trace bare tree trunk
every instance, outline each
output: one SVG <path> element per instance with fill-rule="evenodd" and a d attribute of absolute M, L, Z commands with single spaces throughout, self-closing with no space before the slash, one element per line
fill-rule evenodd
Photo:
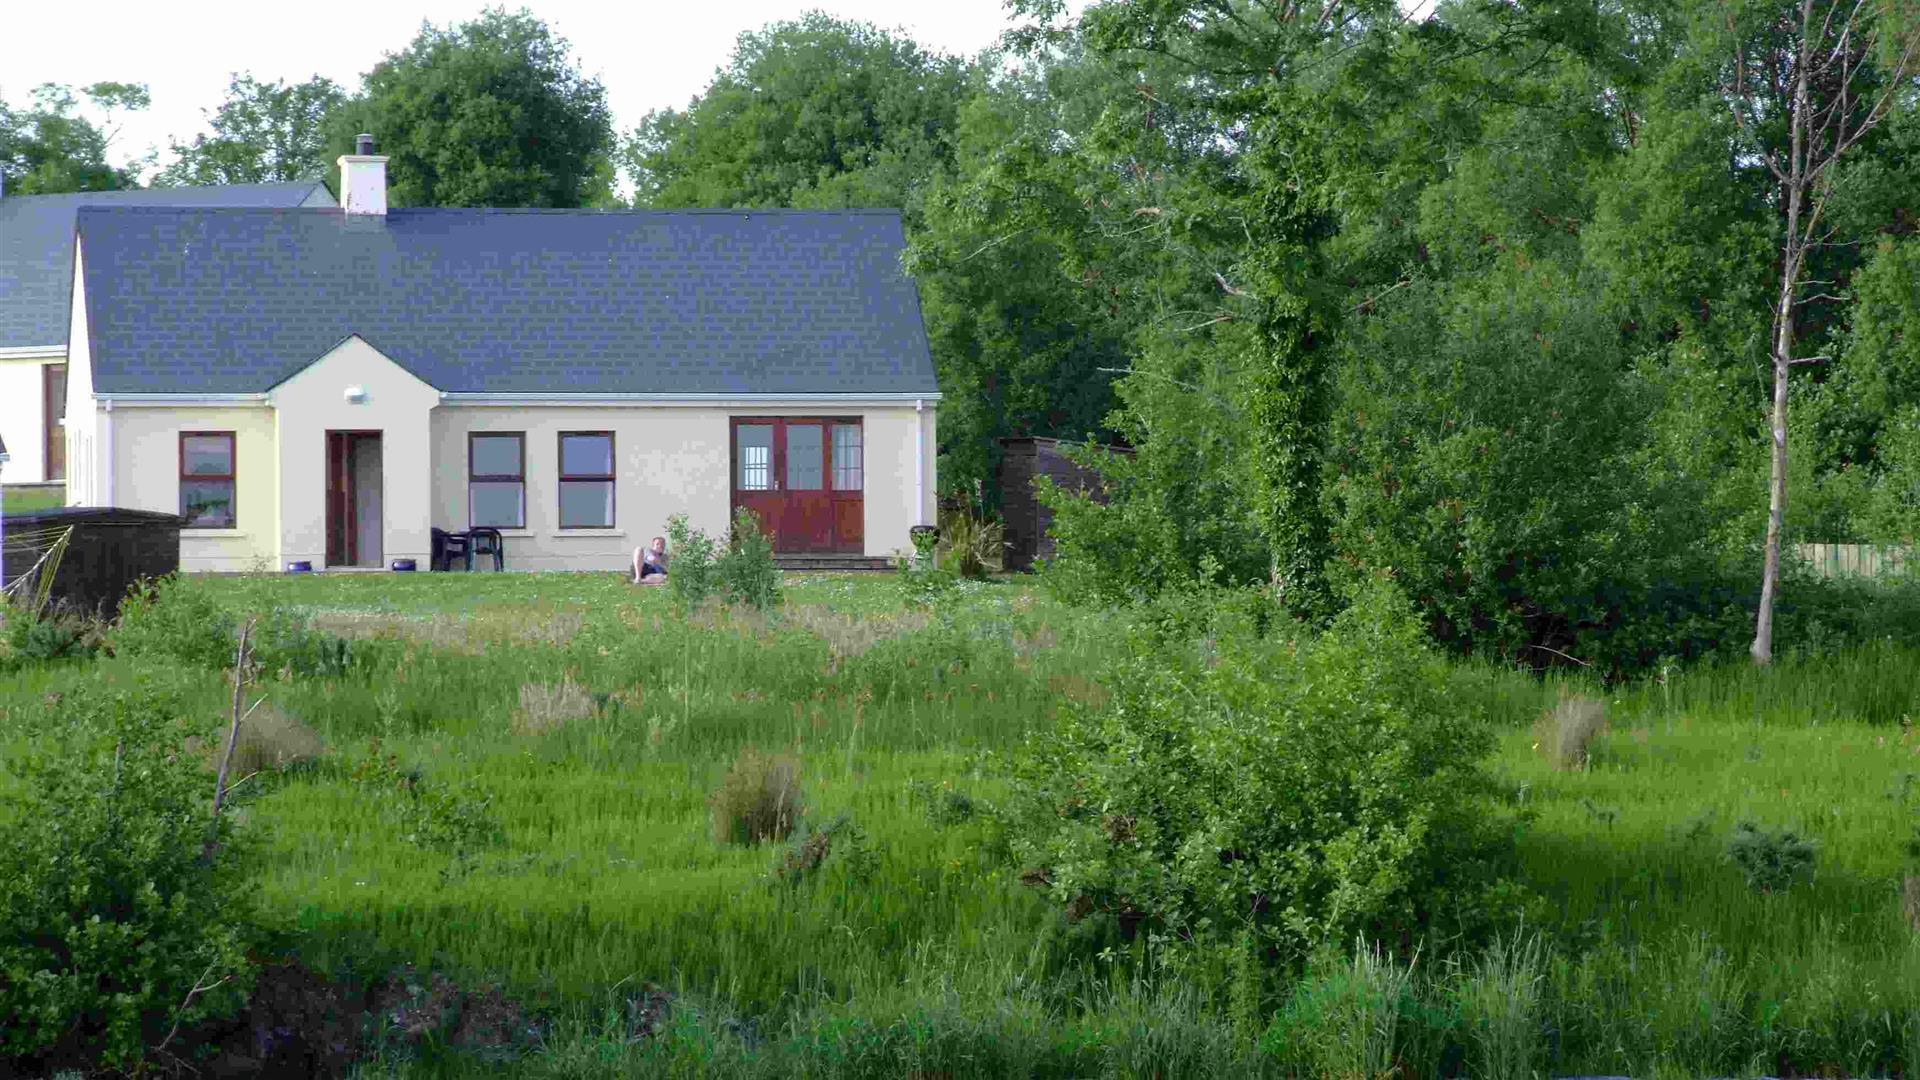
<path fill-rule="evenodd" d="M 1778 589 L 1782 536 L 1788 484 L 1788 396 L 1794 344 L 1794 317 L 1805 250 L 1801 233 L 1802 204 L 1808 183 L 1806 139 L 1809 111 L 1808 33 L 1812 30 L 1813 0 L 1802 0 L 1799 54 L 1794 65 L 1795 81 L 1789 120 L 1791 143 L 1785 170 L 1786 215 L 1780 290 L 1774 313 L 1772 356 L 1773 395 L 1770 419 L 1770 464 L 1769 511 L 1764 546 L 1762 587 L 1751 654 L 1755 665 L 1769 665 L 1772 658 L 1773 618 Z"/>

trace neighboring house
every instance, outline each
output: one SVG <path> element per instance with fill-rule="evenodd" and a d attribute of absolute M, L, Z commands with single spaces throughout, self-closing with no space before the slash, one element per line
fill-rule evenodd
<path fill-rule="evenodd" d="M 67 425 L 70 503 L 176 511 L 190 519 L 181 541 L 182 569 L 235 570 L 306 560 L 318 567 L 428 563 L 432 529 L 500 528 L 512 567 L 615 570 L 678 512 L 708 532 L 723 532 L 734 507 L 752 507 L 769 525 L 778 551 L 881 556 L 909 546 L 909 527 L 933 521 L 935 379 L 916 290 L 903 271 L 901 222 L 896 212 L 628 212 L 386 208 L 385 163 L 367 144 L 341 160 L 343 209 L 84 208 L 78 216 Z"/>
<path fill-rule="evenodd" d="M 0 433 L 14 450 L 5 478 L 14 484 L 64 479 L 62 409 L 64 404 L 76 213 L 83 206 L 275 207 L 330 206 L 335 202 L 322 183 L 297 183 L 151 189 L 47 195 L 11 196 L 0 192 Z"/>

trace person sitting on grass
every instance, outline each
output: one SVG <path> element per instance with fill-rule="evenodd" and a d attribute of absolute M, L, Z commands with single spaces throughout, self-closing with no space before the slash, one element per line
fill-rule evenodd
<path fill-rule="evenodd" d="M 664 537 L 655 536 L 647 547 L 636 549 L 633 561 L 633 583 L 641 585 L 659 584 L 664 582 L 667 572 L 667 557 Z"/>

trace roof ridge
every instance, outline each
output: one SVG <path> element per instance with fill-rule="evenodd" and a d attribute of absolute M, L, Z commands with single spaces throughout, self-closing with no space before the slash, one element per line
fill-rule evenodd
<path fill-rule="evenodd" d="M 457 207 L 406 207 L 389 209 L 388 215 L 453 214 L 482 216 L 495 215 L 574 215 L 607 217 L 632 216 L 899 216 L 905 212 L 900 208 L 872 207 L 825 209 L 781 208 L 744 209 L 706 208 L 667 209 L 646 208 L 529 208 Z M 78 208 L 80 213 L 199 214 L 222 213 L 319 213 L 337 215 L 344 213 L 341 207 L 280 207 L 199 205 L 193 206 L 93 205 Z"/>

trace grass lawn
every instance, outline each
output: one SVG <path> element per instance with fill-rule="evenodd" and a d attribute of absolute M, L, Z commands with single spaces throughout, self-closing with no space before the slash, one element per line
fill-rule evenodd
<path fill-rule="evenodd" d="M 30 487 L 7 487 L 0 490 L 0 509 L 7 513 L 23 513 L 59 507 L 65 505 L 65 493 L 62 488 L 34 486 Z"/>
<path fill-rule="evenodd" d="M 1075 948 L 1069 929 L 1019 878 L 979 808 L 1000 797 L 1005 758 L 1067 698 L 1098 697 L 1101 666 L 1123 648 L 1124 618 L 1059 606 L 1018 581 L 964 585 L 932 612 L 904 607 L 891 577 L 790 576 L 779 613 L 670 615 L 663 591 L 633 589 L 616 575 L 417 575 L 206 578 L 196 583 L 238 613 L 288 606 L 364 646 L 346 675 L 265 680 L 272 706 L 316 729 L 328 748 L 317 768 L 257 781 L 242 810 L 263 840 L 254 857 L 260 905 L 301 936 L 301 957 L 316 967 L 427 963 L 555 1006 L 567 1020 L 525 1071 L 619 1074 L 622 1070 L 833 1075 L 1202 1075 L 1259 1068 L 1261 1059 L 1233 1031 L 1226 980 L 1147 985 Z M 1919 657 L 1890 647 L 1753 673 L 1696 671 L 1614 694 L 1589 768 L 1556 772 L 1536 748 L 1531 721 L 1552 692 L 1516 675 L 1494 677 L 1505 733 L 1492 770 L 1533 817 L 1519 838 L 1526 883 L 1541 895 L 1537 976 L 1537 1066 L 1554 1071 L 1678 1075 L 1789 1068 L 1883 1074 L 1920 1056 L 1920 947 L 1903 917 L 1899 890 L 1920 805 Z M 744 747 L 795 758 L 809 822 L 851 821 L 860 853 L 795 881 L 777 872 L 786 848 L 715 841 L 707 801 Z M 1723 854 L 1738 822 L 1791 827 L 1820 843 L 1817 877 L 1778 896 L 1756 893 Z M 20 709 L 68 680 L 135 677 L 125 660 L 7 675 L 0 699 Z M 670 1029 L 629 1044 L 623 1002 L 651 983 L 683 1002 Z M 1421 993 L 1439 1009 L 1488 976 L 1469 960 L 1421 967 Z M 382 785 L 409 770 L 453 838 L 421 843 L 423 820 Z M 191 675 L 211 727 L 225 707 L 219 678 Z"/>

